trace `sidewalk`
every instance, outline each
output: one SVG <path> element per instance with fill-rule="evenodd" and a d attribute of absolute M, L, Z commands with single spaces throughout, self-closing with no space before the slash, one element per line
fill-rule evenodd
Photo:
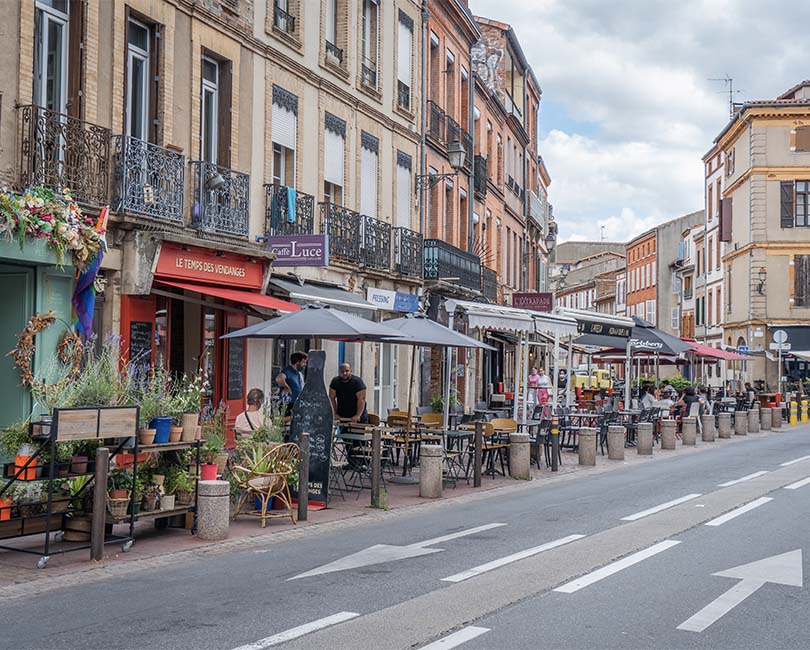
<path fill-rule="evenodd" d="M 634 448 L 626 448 L 625 461 L 611 461 L 597 451 L 597 467 L 580 467 L 577 463 L 577 453 L 563 450 L 563 463 L 556 474 L 545 468 L 532 468 L 532 480 L 527 482 L 499 476 L 483 476 L 481 489 L 476 489 L 461 480 L 456 488 L 445 486 L 443 499 L 427 500 L 419 497 L 419 485 L 406 485 L 386 482 L 386 510 L 370 509 L 370 492 L 364 489 L 357 498 L 357 492 L 333 497 L 328 509 L 308 512 L 308 521 L 294 525 L 287 519 L 271 520 L 263 530 L 257 518 L 245 516 L 230 524 L 228 540 L 220 542 L 203 541 L 183 529 L 155 530 L 147 520 L 136 527 L 136 542 L 129 553 L 122 553 L 119 545 L 106 545 L 104 559 L 98 563 L 89 561 L 89 550 L 61 554 L 52 548 L 48 566 L 42 570 L 35 568 L 39 556 L 9 551 L 0 550 L 0 599 L 26 593 L 33 593 L 85 581 L 131 573 L 189 559 L 205 554 L 230 552 L 252 547 L 263 547 L 336 527 L 360 525 L 370 518 L 378 519 L 409 513 L 416 509 L 448 505 L 456 501 L 475 500 L 492 496 L 493 492 L 504 493 L 529 489 L 540 489 L 555 482 L 619 469 L 640 463 L 657 461 L 768 436 L 779 435 L 778 430 L 703 444 L 699 439 L 696 447 L 684 447 L 679 443 L 676 451 L 663 451 L 656 447 L 653 456 L 639 456 Z M 42 544 L 41 535 L 11 541 L 10 546 L 33 549 Z M 418 467 L 413 474 L 418 477 Z"/>

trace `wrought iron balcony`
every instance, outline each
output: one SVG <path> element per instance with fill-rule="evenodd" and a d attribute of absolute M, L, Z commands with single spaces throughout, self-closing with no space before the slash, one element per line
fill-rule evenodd
<path fill-rule="evenodd" d="M 278 4 L 274 4 L 274 26 L 288 34 L 295 34 L 295 17 L 283 9 Z"/>
<path fill-rule="evenodd" d="M 457 122 L 448 116 L 446 122 L 446 136 L 444 141 L 448 144 L 458 141 L 461 142 L 460 128 Z"/>
<path fill-rule="evenodd" d="M 387 223 L 365 215 L 361 215 L 362 244 L 360 258 L 361 264 L 367 267 L 382 270 L 391 270 L 391 225 Z"/>
<path fill-rule="evenodd" d="M 193 197 L 192 224 L 203 231 L 227 234 L 245 237 L 248 235 L 249 209 L 250 204 L 249 189 L 249 175 L 203 161 L 192 161 L 193 185 Z"/>
<path fill-rule="evenodd" d="M 35 105 L 21 106 L 20 185 L 27 187 L 41 186 L 57 190 L 69 188 L 75 201 L 86 206 L 99 207 L 107 204 L 109 200 L 109 173 L 111 146 L 111 133 L 109 129 L 87 122 Z"/>
<path fill-rule="evenodd" d="M 329 253 L 331 259 L 339 259 L 357 263 L 360 259 L 361 225 L 361 215 L 347 208 L 331 203 L 320 203 L 321 219 L 321 233 L 328 236 Z"/>
<path fill-rule="evenodd" d="M 464 251 L 441 240 L 429 239 L 424 241 L 424 280 L 440 280 L 460 286 L 476 292 L 481 291 L 481 266 L 479 257 L 471 253 Z"/>
<path fill-rule="evenodd" d="M 423 269 L 422 265 L 423 239 L 422 234 L 401 226 L 394 229 L 395 233 L 395 249 L 396 269 L 400 274 L 412 277 L 422 277 Z"/>
<path fill-rule="evenodd" d="M 184 206 L 185 184 L 185 158 L 182 154 L 130 136 L 120 135 L 114 136 L 113 159 L 114 164 L 113 207 L 116 212 L 134 214 L 158 220 L 182 224 L 185 219 Z"/>
<path fill-rule="evenodd" d="M 407 85 L 400 81 L 398 81 L 397 92 L 397 103 L 398 107 L 406 110 L 410 110 L 410 89 Z"/>
<path fill-rule="evenodd" d="M 465 149 L 465 160 L 464 165 L 469 168 L 473 161 L 473 151 L 474 149 L 473 140 L 471 136 L 467 131 L 462 129 L 461 134 L 461 142 Z"/>
<path fill-rule="evenodd" d="M 266 202 L 267 236 L 290 235 L 315 234 L 314 211 L 314 197 L 305 193 L 284 186 L 266 185 Z M 290 192 L 294 192 L 294 203 Z M 294 210 L 290 209 L 294 204 Z"/>
<path fill-rule="evenodd" d="M 365 57 L 363 57 L 361 65 L 361 79 L 363 84 L 375 89 L 377 88 L 377 78 L 376 63 Z"/>
<path fill-rule="evenodd" d="M 343 49 L 339 48 L 334 44 L 327 40 L 325 43 L 326 47 L 326 53 L 331 56 L 335 58 L 339 63 L 343 63 Z"/>
<path fill-rule="evenodd" d="M 493 303 L 497 303 L 498 293 L 498 276 L 496 271 L 482 265 L 481 270 L 481 291 L 484 297 Z"/>
<path fill-rule="evenodd" d="M 513 190 L 515 186 L 515 182 L 514 178 L 510 175 L 508 176 L 507 177 L 507 184 L 506 182 L 507 187 L 511 190 Z"/>
<path fill-rule="evenodd" d="M 488 159 L 480 155 L 476 155 L 474 159 L 474 189 L 475 193 L 482 197 L 486 195 L 487 191 L 488 169 Z"/>
<path fill-rule="evenodd" d="M 441 143 L 445 142 L 446 118 L 444 111 L 436 104 L 432 100 L 428 100 L 428 135 L 434 140 Z"/>

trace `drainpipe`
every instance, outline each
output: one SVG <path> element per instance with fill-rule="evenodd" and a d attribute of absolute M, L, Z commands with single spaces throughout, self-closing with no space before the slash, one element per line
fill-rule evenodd
<path fill-rule="evenodd" d="M 421 179 L 419 193 L 419 224 L 420 232 L 425 238 L 425 223 L 426 219 L 425 208 L 426 187 L 424 182 L 426 171 L 426 107 L 427 73 L 426 55 L 427 35 L 427 24 L 430 15 L 428 9 L 428 0 L 422 0 L 421 17 L 422 21 L 421 32 L 421 94 L 420 101 L 421 105 L 420 126 L 420 175 Z"/>

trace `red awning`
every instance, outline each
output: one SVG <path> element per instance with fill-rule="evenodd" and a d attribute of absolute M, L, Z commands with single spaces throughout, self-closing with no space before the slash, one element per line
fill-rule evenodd
<path fill-rule="evenodd" d="M 702 344 L 690 339 L 681 339 L 690 344 L 691 348 L 689 352 L 697 356 L 708 357 L 723 360 L 745 360 L 747 357 L 718 348 L 716 348 Z"/>
<path fill-rule="evenodd" d="M 164 285 L 195 292 L 247 305 L 261 307 L 287 313 L 299 310 L 300 306 L 277 298 L 253 292 L 199 284 L 175 282 L 157 279 L 158 282 Z"/>

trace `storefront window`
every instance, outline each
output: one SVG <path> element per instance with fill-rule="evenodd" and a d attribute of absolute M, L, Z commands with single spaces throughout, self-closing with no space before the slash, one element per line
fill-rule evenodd
<path fill-rule="evenodd" d="M 215 399 L 216 374 L 216 313 L 214 309 L 206 307 L 203 311 L 202 361 L 203 381 L 204 382 L 202 415 L 203 421 L 210 420 L 217 406 Z"/>
<path fill-rule="evenodd" d="M 155 361 L 157 366 L 162 367 L 166 367 L 166 361 L 168 357 L 168 335 L 169 313 L 169 299 L 159 295 L 156 299 L 155 336 Z"/>

